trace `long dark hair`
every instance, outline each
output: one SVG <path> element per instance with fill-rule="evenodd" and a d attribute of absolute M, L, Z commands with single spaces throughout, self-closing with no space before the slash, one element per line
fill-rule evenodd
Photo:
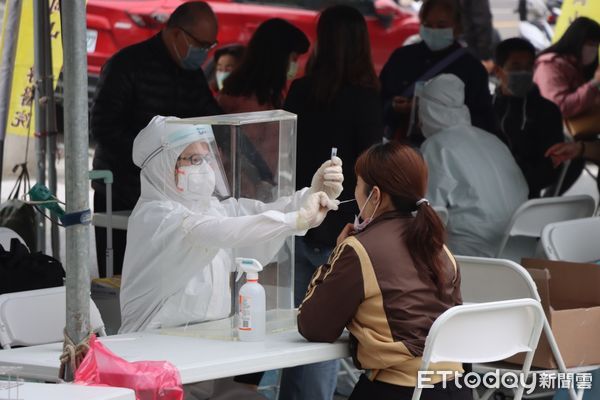
<path fill-rule="evenodd" d="M 367 184 L 369 192 L 375 185 L 383 192 L 389 195 L 396 210 L 407 214 L 417 211 L 413 221 L 404 232 L 403 237 L 414 264 L 419 269 L 428 273 L 437 286 L 441 296 L 448 278 L 444 268 L 444 257 L 445 229 L 441 220 L 433 208 L 427 202 L 417 206 L 417 202 L 424 197 L 427 189 L 428 171 L 426 164 L 422 156 L 409 146 L 393 141 L 387 143 L 375 145 L 361 154 L 355 165 L 355 173 Z"/>
<path fill-rule="evenodd" d="M 313 99 L 318 105 L 330 105 L 342 86 L 347 84 L 379 90 L 379 82 L 373 66 L 369 37 L 365 20 L 361 13 L 353 7 L 342 5 L 336 5 L 324 10 L 320 15 L 317 27 L 317 41 L 307 66 L 306 75 L 311 83 Z"/>
<path fill-rule="evenodd" d="M 583 47 L 586 41 L 590 40 L 600 42 L 600 25 L 595 21 L 586 17 L 578 17 L 570 25 L 558 41 L 543 51 L 540 55 L 550 53 L 561 55 L 567 55 L 574 56 L 581 65 L 581 56 Z M 598 65 L 598 59 L 591 65 L 585 67 L 585 72 L 586 78 L 591 78 Z"/>
<path fill-rule="evenodd" d="M 248 44 L 246 51 L 238 68 L 231 73 L 224 83 L 223 94 L 235 96 L 250 96 L 255 95 L 260 104 L 271 104 L 277 108 L 281 106 L 283 93 L 287 80 L 287 71 L 289 63 L 289 57 L 292 52 L 302 54 L 307 52 L 310 44 L 305 34 L 299 29 L 285 20 L 276 18 L 263 22 L 254 33 Z"/>

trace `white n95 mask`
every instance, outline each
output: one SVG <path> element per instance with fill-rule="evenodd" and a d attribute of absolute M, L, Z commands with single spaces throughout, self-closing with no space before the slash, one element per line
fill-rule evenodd
<path fill-rule="evenodd" d="M 176 169 L 177 179 L 177 190 L 185 197 L 191 200 L 197 200 L 211 196 L 215 190 L 216 178 L 213 168 L 204 161 L 201 165 L 193 165 L 183 166 Z"/>

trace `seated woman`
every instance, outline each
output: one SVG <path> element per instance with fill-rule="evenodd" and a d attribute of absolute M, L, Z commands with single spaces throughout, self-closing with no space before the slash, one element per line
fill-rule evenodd
<path fill-rule="evenodd" d="M 285 238 L 291 235 L 303 235 L 306 230 L 319 225 L 329 210 L 338 208 L 333 200 L 341 193 L 343 178 L 340 159 L 328 160 L 318 171 L 313 188 L 300 190 L 290 197 L 283 197 L 268 205 L 255 200 L 231 198 L 210 126 L 177 123 L 178 118 L 157 116 L 136 137 L 133 147 L 133 161 L 141 170 L 141 196 L 129 219 L 121 293 L 122 333 L 174 326 L 228 317 L 230 310 L 229 274 L 234 268 L 231 249 L 240 249 L 238 254 L 258 259 L 265 265 L 277 253 Z"/>
<path fill-rule="evenodd" d="M 445 234 L 443 224 L 424 196 L 427 189 L 427 167 L 422 157 L 408 146 L 393 142 L 373 146 L 358 158 L 355 168 L 357 179 L 355 194 L 363 220 L 347 225 L 338 238 L 338 243 L 327 263 L 319 268 L 314 275 L 298 314 L 298 329 L 307 340 L 332 342 L 338 338 L 346 326 L 351 334 L 351 347 L 357 368 L 371 370 L 370 375 L 361 377 L 349 400 L 367 399 L 394 400 L 410 399 L 417 382 L 417 376 L 426 337 L 434 320 L 446 310 L 461 303 L 460 284 L 460 273 L 453 257 L 443 243 Z M 440 375 L 433 378 L 434 388 L 423 390 L 422 399 L 471 399 L 470 390 L 450 384 L 443 390 Z M 431 370 L 462 371 L 460 363 L 438 363 L 431 366 Z"/>
<path fill-rule="evenodd" d="M 585 17 L 579 17 L 573 21 L 559 40 L 539 55 L 535 65 L 534 81 L 539 87 L 542 95 L 557 105 L 560 109 L 564 118 L 570 118 L 600 107 L 600 69 L 598 61 L 598 52 L 600 40 L 600 25 L 595 21 Z"/>
<path fill-rule="evenodd" d="M 565 120 L 583 118 L 600 113 L 600 68 L 598 60 L 598 53 L 600 41 L 600 25 L 595 21 L 586 17 L 578 17 L 569 26 L 558 41 L 540 54 L 535 65 L 534 80 L 539 87 L 542 95 L 560 108 L 562 115 Z M 567 189 L 578 179 L 585 165 L 584 159 L 577 159 L 570 164 L 561 189 L 561 193 Z M 600 131 L 599 126 L 595 134 L 575 134 L 575 140 L 593 140 Z M 590 126 L 595 122 L 591 118 Z M 600 178 L 597 183 L 600 189 Z"/>

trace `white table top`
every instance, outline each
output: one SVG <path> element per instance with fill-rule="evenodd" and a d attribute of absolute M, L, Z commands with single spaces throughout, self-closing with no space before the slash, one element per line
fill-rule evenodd
<path fill-rule="evenodd" d="M 341 358 L 350 356 L 346 336 L 333 344 L 308 342 L 295 330 L 267 336 L 265 342 L 245 342 L 212 340 L 192 337 L 165 335 L 157 332 L 143 332 L 99 338 L 111 351 L 129 361 L 152 360 L 166 360 L 174 364 L 179 371 L 184 384 L 268 370 L 307 364 Z M 62 347 L 62 342 L 44 345 L 7 350 L 0 350 L 0 366 L 22 366 L 19 376 L 43 380 L 56 380 L 59 369 L 59 357 Z"/>
<path fill-rule="evenodd" d="M 106 387 L 96 387 L 71 384 L 50 384 L 26 382 L 12 382 L 9 389 L 6 387 L 9 382 L 0 382 L 0 400 L 68 400 L 135 400 L 135 394 L 133 390 L 124 388 Z M 16 383 L 20 386 L 15 387 Z"/>
<path fill-rule="evenodd" d="M 114 211 L 112 215 L 112 223 L 113 229 L 127 230 L 128 219 L 131 214 L 132 210 L 126 210 L 124 211 Z M 108 219 L 106 213 L 93 213 L 92 220 L 92 224 L 96 226 L 103 227 L 107 226 Z"/>

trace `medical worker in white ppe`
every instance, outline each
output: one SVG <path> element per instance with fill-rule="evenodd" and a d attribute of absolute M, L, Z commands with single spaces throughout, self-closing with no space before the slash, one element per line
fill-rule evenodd
<path fill-rule="evenodd" d="M 240 249 L 238 254 L 258 259 L 265 264 L 269 262 L 289 235 L 301 235 L 322 222 L 328 211 L 337 209 L 337 198 L 341 192 L 343 177 L 340 159 L 336 157 L 324 163 L 316 173 L 311 186 L 267 205 L 251 199 L 231 199 L 211 126 L 178 123 L 179 118 L 157 116 L 136 137 L 133 147 L 133 161 L 141 170 L 141 195 L 129 220 L 121 290 L 122 333 L 173 326 L 228 317 L 230 310 L 231 296 L 229 286 L 229 278 L 234 266 L 231 249 Z"/>
<path fill-rule="evenodd" d="M 506 145 L 491 133 L 472 126 L 469 111 L 464 102 L 464 83 L 453 74 L 443 74 L 429 81 L 417 91 L 419 122 L 426 140 L 422 145 L 421 150 L 429 168 L 428 198 L 432 205 L 447 207 L 449 214 L 447 230 L 449 246 L 453 253 L 460 255 L 495 257 L 499 249 L 500 242 L 513 213 L 528 197 L 528 187 L 520 169 Z"/>

